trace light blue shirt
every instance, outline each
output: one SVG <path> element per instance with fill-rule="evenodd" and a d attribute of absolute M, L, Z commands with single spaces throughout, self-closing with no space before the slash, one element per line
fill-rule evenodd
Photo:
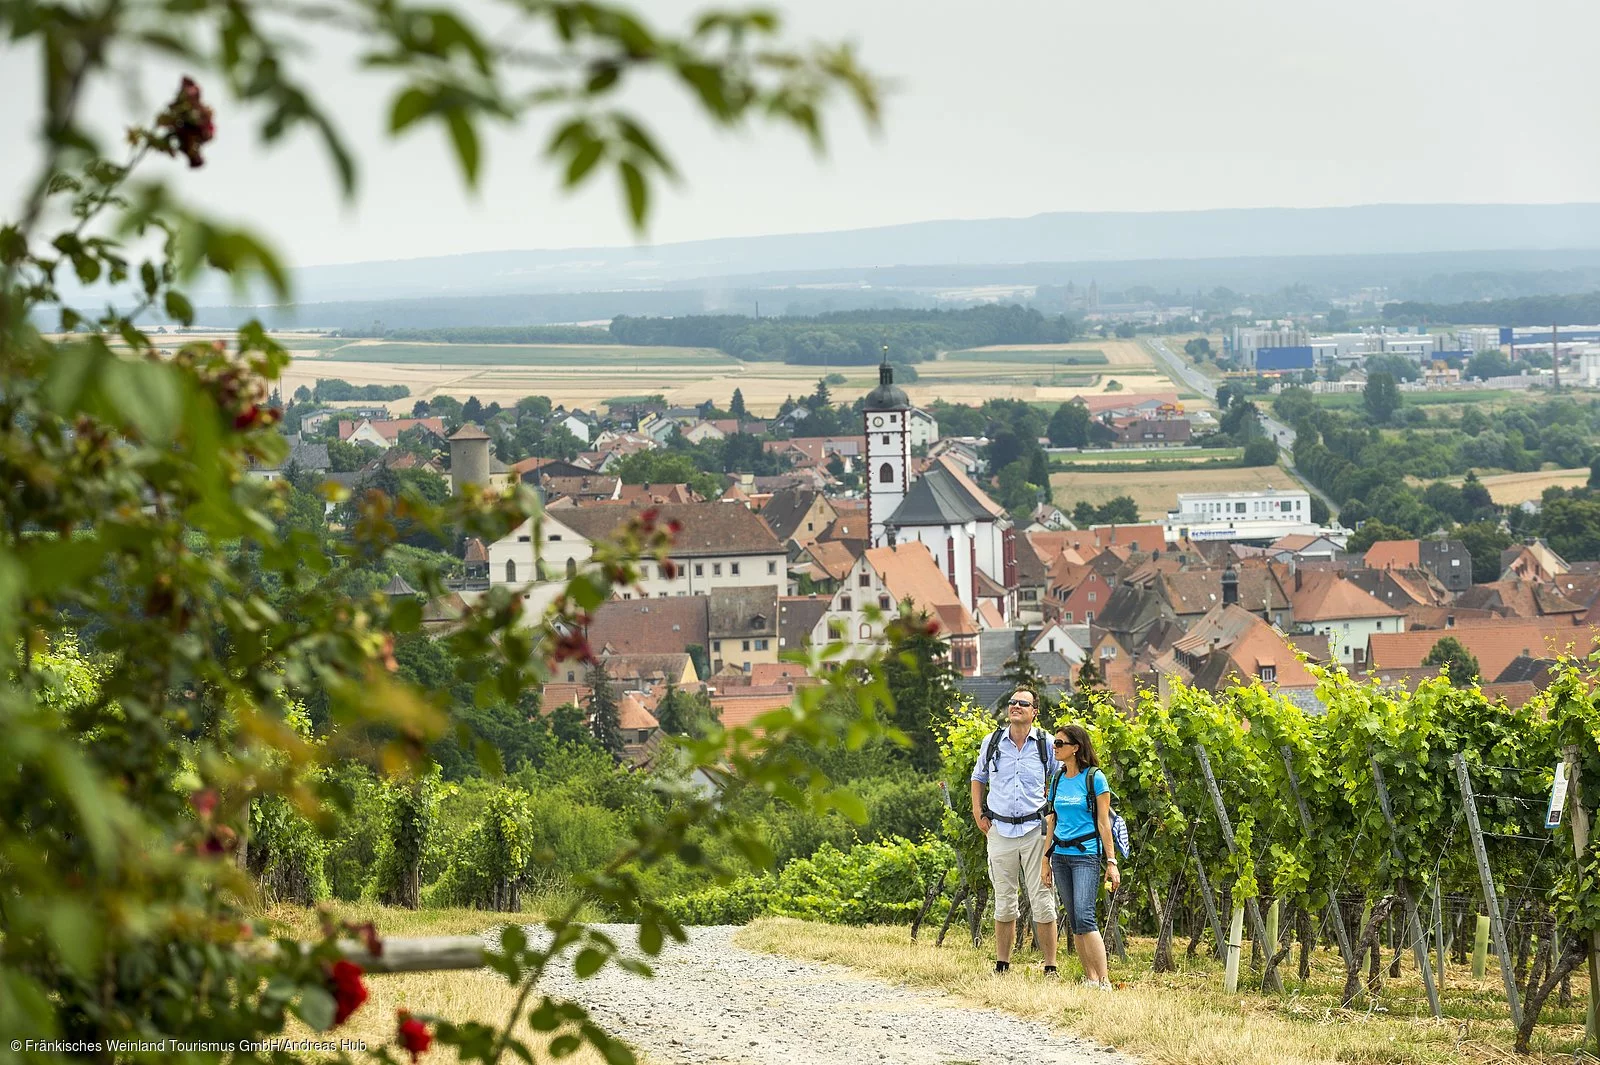
<path fill-rule="evenodd" d="M 1037 728 L 1032 728 L 1021 746 L 1014 743 L 1009 725 L 1002 727 L 997 746 L 997 757 L 992 776 L 987 757 L 991 734 L 985 738 L 970 780 L 986 783 L 988 809 L 996 815 L 1008 817 L 1025 817 L 1041 811 L 1046 801 L 1046 783 L 1058 766 L 1048 734 Z M 1042 813 L 1040 819 L 1017 824 L 994 820 L 991 830 L 1011 839 L 1042 831 Z M 1038 752 L 1038 737 L 1044 737 L 1046 759 L 1042 764 Z"/>
<path fill-rule="evenodd" d="M 1095 813 L 1089 809 L 1087 800 L 1089 776 L 1093 773 L 1097 807 L 1099 796 L 1113 794 L 1102 771 L 1096 768 L 1092 770 L 1082 770 L 1073 777 L 1061 776 L 1056 786 L 1054 812 L 1057 819 L 1055 834 L 1056 838 L 1070 840 L 1094 832 L 1094 838 L 1082 842 L 1079 846 L 1063 849 L 1052 844 L 1052 853 L 1067 855 L 1099 855 L 1101 851 Z"/>

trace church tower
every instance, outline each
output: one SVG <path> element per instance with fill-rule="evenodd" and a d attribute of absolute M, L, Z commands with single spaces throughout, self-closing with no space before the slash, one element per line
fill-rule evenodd
<path fill-rule="evenodd" d="M 886 545 L 885 523 L 904 500 L 910 484 L 911 454 L 909 423 L 911 404 L 905 391 L 893 383 L 893 372 L 887 360 L 887 345 L 885 345 L 879 385 L 865 397 L 863 414 L 866 445 L 866 471 L 870 544 L 874 546 Z"/>

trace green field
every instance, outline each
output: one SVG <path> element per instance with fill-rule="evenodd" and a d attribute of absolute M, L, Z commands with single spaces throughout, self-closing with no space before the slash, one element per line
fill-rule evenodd
<path fill-rule="evenodd" d="M 1465 391 L 1401 392 L 1401 406 L 1440 406 L 1485 403 L 1504 403 L 1525 398 L 1531 393 L 1543 398 L 1544 392 L 1504 390 L 1463 390 Z M 1364 398 L 1361 393 L 1338 393 L 1313 396 L 1318 405 L 1336 409 L 1354 409 L 1363 406 Z"/>
<path fill-rule="evenodd" d="M 1092 450 L 1085 452 L 1059 454 L 1054 452 L 1048 456 L 1051 463 L 1066 466 L 1091 466 L 1108 463 L 1125 464 L 1135 464 L 1143 462 L 1200 462 L 1212 460 L 1237 460 L 1243 458 L 1243 448 L 1189 448 Z"/>
<path fill-rule="evenodd" d="M 962 385 L 1027 383 L 1039 386 L 1065 388 L 1089 388 L 1097 385 L 1102 375 L 1094 373 L 1060 373 L 1040 376 L 1037 370 L 1003 366 L 993 375 L 970 374 L 948 375 L 928 372 L 925 368 L 920 370 L 916 384 L 925 385 L 939 384 L 959 389 Z M 1052 411 L 1059 404 L 1049 405 Z"/>
<path fill-rule="evenodd" d="M 1045 367 L 1056 366 L 1108 366 L 1109 361 L 1103 352 L 1095 350 L 1053 351 L 1043 350 L 990 350 L 954 350 L 943 356 L 944 360 L 959 362 L 990 362 L 1003 364 Z"/>
<path fill-rule="evenodd" d="M 682 367 L 705 368 L 731 368 L 738 365 L 737 360 L 711 349 L 670 347 L 577 345 L 487 345 L 396 343 L 376 343 L 342 348 L 337 353 L 337 361 L 415 365 L 574 367 L 602 366 L 613 369 Z"/>

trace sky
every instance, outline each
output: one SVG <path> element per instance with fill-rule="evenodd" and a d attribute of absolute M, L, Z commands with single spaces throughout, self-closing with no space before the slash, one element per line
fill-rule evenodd
<path fill-rule="evenodd" d="M 324 155 L 308 136 L 263 147 L 246 110 L 217 99 L 218 137 L 202 170 L 178 176 L 192 200 L 264 233 L 297 266 L 479 251 L 597 246 L 845 229 L 935 219 L 1023 216 L 1052 211 L 1142 211 L 1264 206 L 1314 207 L 1375 203 L 1551 203 L 1600 201 L 1600 150 L 1590 64 L 1572 45 L 1600 37 L 1600 6 L 1584 0 L 1507 4 L 1502 0 L 1297 0 L 1129 0 L 1089 4 L 1073 0 L 793 0 L 777 3 L 795 40 L 851 40 L 867 68 L 895 83 L 877 134 L 841 105 L 830 118 L 829 150 L 821 159 L 793 132 L 757 127 L 733 134 L 711 130 L 685 95 L 659 84 L 631 99 L 680 167 L 684 182 L 660 196 L 646 235 L 632 233 L 611 179 L 571 196 L 539 157 L 549 127 L 537 121 L 489 138 L 483 185 L 468 193 L 442 135 L 432 124 L 394 142 L 383 131 L 393 85 L 356 70 L 338 45 L 312 55 L 317 86 L 364 163 L 356 202 L 340 198 Z M 0 218 L 14 215 L 29 172 L 39 77 L 32 55 L 0 45 Z M 177 82 L 177 69 L 150 63 L 92 95 L 94 120 L 112 132 L 155 111 Z M 635 5 L 658 24 L 671 27 L 702 5 L 677 0 Z M 498 26 L 489 0 L 469 0 L 487 28 Z"/>

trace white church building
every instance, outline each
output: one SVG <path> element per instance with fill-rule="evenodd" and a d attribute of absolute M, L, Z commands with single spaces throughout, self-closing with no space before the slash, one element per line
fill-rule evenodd
<path fill-rule="evenodd" d="M 926 547 L 962 602 L 982 624 L 1007 625 L 1016 615 L 1015 589 L 1017 582 L 1015 531 L 1003 510 L 955 463 L 939 459 L 920 475 L 912 478 L 913 408 L 905 391 L 894 384 L 892 368 L 886 363 L 880 366 L 880 383 L 864 400 L 869 531 L 872 547 L 891 546 L 917 540 Z"/>

